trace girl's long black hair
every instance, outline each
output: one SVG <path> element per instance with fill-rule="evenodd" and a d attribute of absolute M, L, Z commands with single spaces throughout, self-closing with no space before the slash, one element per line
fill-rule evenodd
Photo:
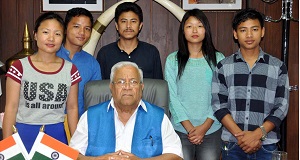
<path fill-rule="evenodd" d="M 211 68 L 216 66 L 217 62 L 216 57 L 216 53 L 217 51 L 212 41 L 211 31 L 209 22 L 206 16 L 201 10 L 197 9 L 193 9 L 186 12 L 182 20 L 179 28 L 178 37 L 178 51 L 177 55 L 178 67 L 178 74 L 177 78 L 180 79 L 184 71 L 186 65 L 189 59 L 190 54 L 188 50 L 187 41 L 184 34 L 184 27 L 185 23 L 189 17 L 193 16 L 194 17 L 201 21 L 205 29 L 205 37 L 202 44 L 202 51 L 203 55 L 210 67 Z"/>

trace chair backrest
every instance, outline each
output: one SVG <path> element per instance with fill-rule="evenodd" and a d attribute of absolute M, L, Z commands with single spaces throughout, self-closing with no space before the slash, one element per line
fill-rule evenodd
<path fill-rule="evenodd" d="M 150 79 L 144 78 L 144 87 L 142 99 L 143 99 L 151 103 L 160 107 L 164 108 L 165 112 L 168 117 L 170 116 L 169 107 L 169 94 L 168 85 L 166 81 L 165 80 L 155 79 Z M 90 106 L 104 102 L 111 99 L 111 93 L 109 87 L 110 80 L 97 80 L 95 81 L 91 81 L 86 84 L 84 90 L 84 99 L 85 109 L 86 109 Z"/>

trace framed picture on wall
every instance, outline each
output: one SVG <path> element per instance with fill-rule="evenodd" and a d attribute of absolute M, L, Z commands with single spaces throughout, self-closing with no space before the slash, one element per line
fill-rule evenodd
<path fill-rule="evenodd" d="M 198 8 L 202 10 L 238 10 L 242 8 L 242 0 L 182 0 L 182 8 L 185 10 L 190 10 L 196 8 Z"/>
<path fill-rule="evenodd" d="M 42 11 L 67 11 L 72 8 L 77 7 L 82 7 L 87 9 L 88 10 L 93 12 L 94 11 L 98 12 L 103 11 L 103 0 L 42 0 Z"/>

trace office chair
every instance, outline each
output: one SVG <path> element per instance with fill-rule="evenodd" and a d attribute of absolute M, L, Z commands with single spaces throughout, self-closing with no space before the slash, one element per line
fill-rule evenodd
<path fill-rule="evenodd" d="M 142 94 L 142 99 L 148 101 L 148 102 L 163 108 L 165 110 L 165 114 L 169 117 L 170 117 L 169 106 L 169 94 L 168 85 L 166 81 L 165 80 L 157 79 L 152 79 L 144 78 L 143 81 L 144 85 L 143 96 Z M 111 93 L 109 87 L 110 80 L 94 80 L 96 81 L 91 81 L 86 84 L 84 90 L 84 99 L 85 109 L 86 109 L 90 106 L 104 102 L 111 99 Z"/>

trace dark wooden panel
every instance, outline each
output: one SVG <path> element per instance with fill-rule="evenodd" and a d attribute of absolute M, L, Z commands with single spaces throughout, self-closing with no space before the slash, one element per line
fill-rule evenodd
<path fill-rule="evenodd" d="M 152 44 L 156 46 L 157 47 L 159 51 L 161 56 L 162 68 L 164 68 L 165 60 L 165 58 L 170 52 L 167 47 L 167 40 L 168 34 L 175 34 L 178 32 L 172 33 L 168 32 L 169 28 L 169 17 L 173 15 L 170 14 L 170 12 L 160 5 L 156 3 L 153 3 L 153 13 L 155 13 L 156 14 L 152 14 L 152 36 L 151 34 L 152 40 Z M 173 26 L 176 28 L 178 28 L 178 26 Z"/>
<path fill-rule="evenodd" d="M 265 22 L 265 36 L 263 40 L 263 45 L 265 52 L 266 52 L 280 59 L 281 57 L 281 50 L 282 39 L 281 39 L 283 27 L 282 29 L 282 22 L 277 23 L 271 22 Z M 271 5 L 267 4 L 263 4 L 265 5 L 264 11 L 265 9 L 265 14 L 266 16 L 270 16 L 274 19 L 279 19 L 281 15 L 281 0 L 279 3 L 279 1 Z"/>
<path fill-rule="evenodd" d="M 5 82 L 3 76 L 4 78 L 3 74 L 5 73 L 3 73 L 5 69 L 5 66 L 4 66 L 0 68 L 0 82 L 1 82 L 0 86 L 2 90 L 2 94 L 4 94 L 5 93 L 4 88 Z M 0 34 L 0 58 L 1 56 L 0 61 L 3 62 L 4 62 L 4 60 L 1 55 L 3 54 L 2 39 L 4 39 L 2 35 L 2 34 Z M 0 96 L 0 113 L 4 111 L 4 108 L 2 104 L 3 104 L 3 101 L 1 97 L 2 97 L 4 96 Z M 1 33 L 3 24 L 2 17 L 2 15 L 0 11 L 0 33 Z M 4 5 L 3 6 L 4 2 L 2 1 L 0 1 L 0 9 L 1 11 L 4 9 L 2 9 Z M 1 136 L 0 138 L 1 140 Z"/>
<path fill-rule="evenodd" d="M 225 56 L 228 56 L 234 53 L 237 49 L 237 44 L 235 44 L 233 37 L 232 27 L 231 27 L 233 15 L 234 15 L 234 12 L 219 12 L 215 14 L 216 20 L 216 25 L 215 23 L 216 28 L 216 32 L 212 34 L 215 36 L 216 36 L 217 40 L 215 44 L 216 44 L 217 49 L 222 52 Z"/>
<path fill-rule="evenodd" d="M 34 0 L 31 0 L 31 6 L 32 4 L 31 8 L 31 10 L 33 5 L 33 17 L 32 24 L 28 26 L 30 30 L 31 34 L 31 38 L 32 38 L 34 42 L 32 47 L 36 52 L 37 50 L 37 48 L 36 43 L 33 36 L 35 36 L 31 33 L 33 33 L 35 21 L 42 13 L 42 6 L 41 1 L 39 1 L 35 3 L 34 4 Z"/>
<path fill-rule="evenodd" d="M 24 0 L 20 1 L 17 1 L 17 15 L 18 15 L 16 20 L 18 24 L 18 39 L 21 40 L 23 39 L 23 36 L 25 24 L 26 22 L 30 27 L 28 28 L 30 32 L 31 38 L 33 38 L 33 33 L 32 33 L 35 20 L 34 17 L 34 10 L 30 9 L 32 8 L 32 0 Z M 19 48 L 23 48 L 22 44 L 21 42 Z"/>
<path fill-rule="evenodd" d="M 219 37 L 217 36 L 218 34 L 218 27 L 217 25 L 218 21 L 216 16 L 216 12 L 204 12 L 208 19 L 210 24 L 211 29 L 212 39 L 214 44 L 218 51 L 219 50 L 221 49 L 217 48 L 218 42 Z M 224 54 L 222 50 L 221 52 Z"/>
<path fill-rule="evenodd" d="M 21 39 L 19 39 L 18 34 L 17 12 L 17 0 L 11 0 L 9 1 L 2 1 L 2 8 L 1 13 L 2 19 L 1 24 L 2 28 L 1 31 L 1 35 L 3 36 L 1 40 L 1 44 L 0 48 L 2 48 L 2 53 L 0 54 L 1 60 L 4 64 L 6 60 L 11 56 L 17 53 L 21 48 Z M 5 103 L 5 80 L 4 76 L 1 76 L 1 82 L 3 83 L 2 87 L 3 95 L 0 97 L 1 101 L 1 111 L 5 110 L 4 109 Z"/>
<path fill-rule="evenodd" d="M 289 155 L 288 156 L 289 159 L 299 159 L 299 91 L 294 91 L 290 92 L 290 106 L 287 119 L 287 151 Z M 295 86 L 293 85 L 298 85 L 299 87 L 299 22 L 290 22 L 290 29 L 289 50 L 289 71 L 290 85 Z M 293 15 L 295 18 L 299 19 L 299 1 L 294 1 L 293 8 Z"/>
<path fill-rule="evenodd" d="M 137 1 L 136 4 L 137 4 L 142 8 L 143 12 L 143 27 L 138 37 L 140 39 L 138 40 L 144 41 L 150 43 L 153 41 L 152 36 L 151 36 L 153 33 L 153 28 L 152 30 L 153 25 L 152 14 L 150 14 L 153 8 L 152 5 L 152 1 L 148 0 L 149 1 Z"/>
<path fill-rule="evenodd" d="M 168 19 L 166 20 L 167 22 L 167 27 L 165 33 L 166 31 L 166 44 L 165 49 L 166 47 L 166 53 L 162 53 L 161 51 L 161 58 L 163 70 L 164 70 L 165 62 L 168 55 L 173 52 L 178 50 L 178 34 L 180 22 L 174 15 L 169 12 L 168 13 Z M 175 0 L 171 1 L 179 6 L 180 6 L 180 1 L 173 1 Z"/>
<path fill-rule="evenodd" d="M 2 7 L 2 18 L 3 18 L 1 23 L 3 27 L 1 31 L 3 36 L 3 39 L 1 39 L 1 48 L 3 48 L 3 53 L 1 53 L 1 58 L 4 62 L 5 61 L 11 56 L 21 49 L 21 40 L 18 36 L 18 25 L 19 25 L 17 21 L 17 0 L 12 0 L 10 1 L 2 1 L 3 6 Z"/>

